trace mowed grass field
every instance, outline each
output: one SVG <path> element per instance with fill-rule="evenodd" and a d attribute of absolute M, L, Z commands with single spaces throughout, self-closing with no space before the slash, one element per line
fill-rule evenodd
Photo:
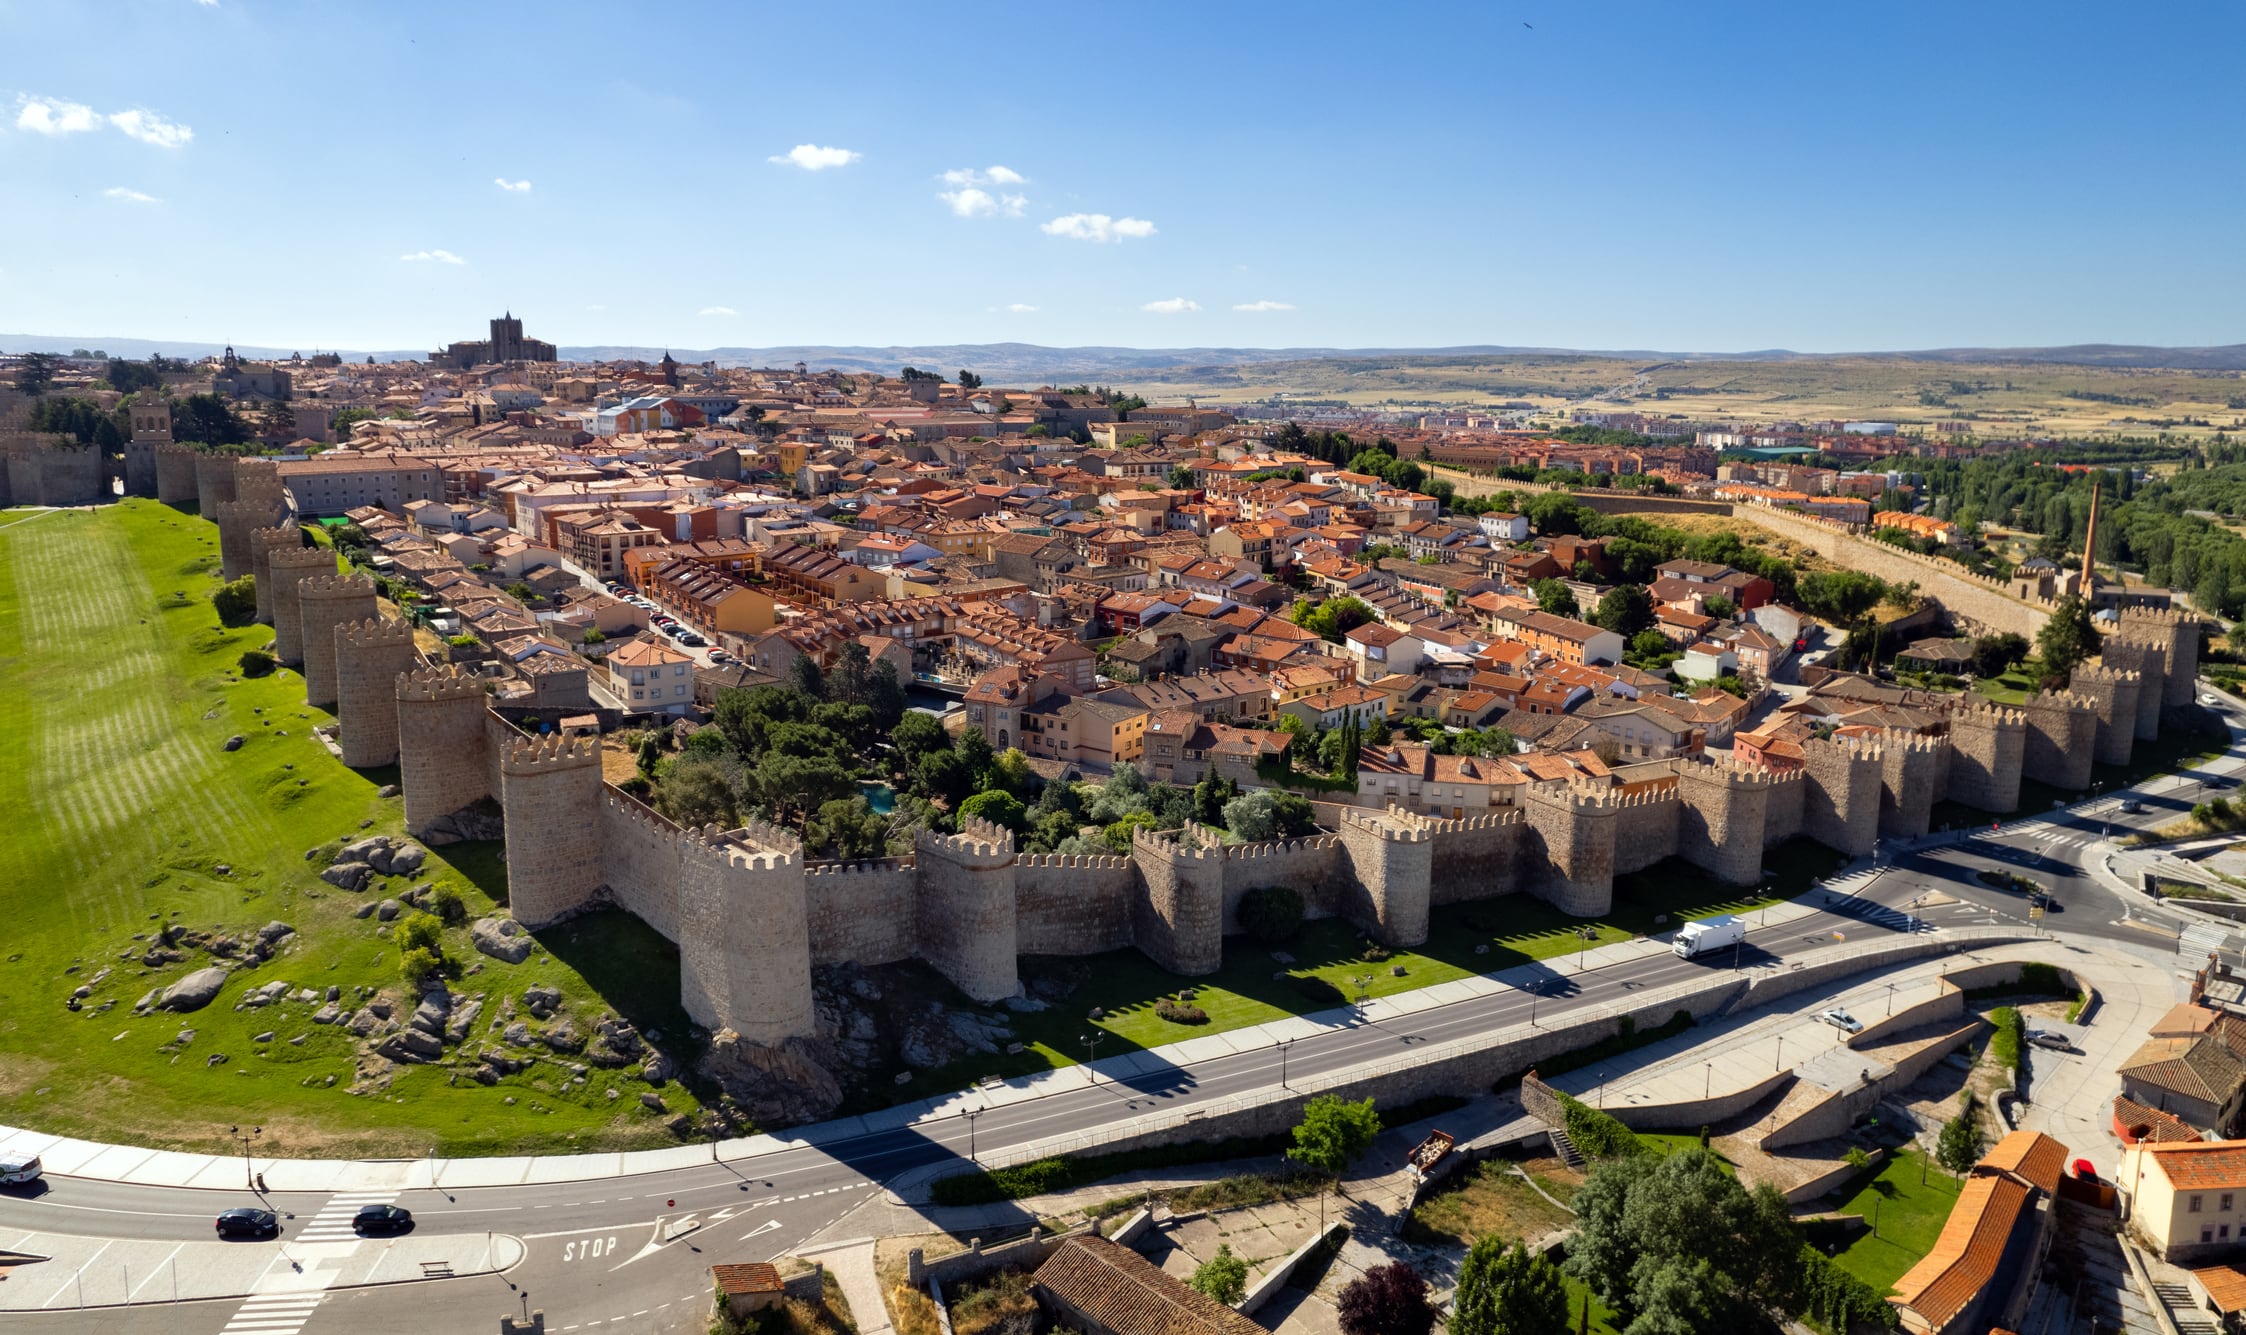
<path fill-rule="evenodd" d="M 638 1079 L 593 1067 L 589 1084 L 563 1091 L 563 1070 L 548 1060 L 488 1088 L 445 1066 L 397 1067 L 386 1088 L 358 1092 L 359 1044 L 338 1028 L 310 1023 L 311 1004 L 234 1010 L 241 992 L 278 978 L 309 989 L 387 987 L 411 1006 L 386 927 L 351 914 L 365 900 L 322 883 L 306 851 L 367 833 L 403 834 L 401 803 L 375 795 L 395 772 L 348 770 L 311 735 L 332 716 L 306 707 L 296 672 L 245 681 L 235 667 L 243 651 L 270 643 L 270 627 L 222 628 L 208 600 L 218 561 L 215 525 L 147 501 L 129 501 L 88 511 L 0 512 L 0 901 L 0 1122 L 76 1136 L 172 1148 L 227 1150 L 230 1124 L 261 1124 L 265 1153 L 460 1154 L 597 1149 L 671 1143 L 659 1116 L 640 1107 Z M 447 954 L 464 968 L 455 993 L 489 992 L 484 1022 L 533 982 L 559 987 L 580 1033 L 609 1008 L 662 1035 L 665 1049 L 688 1059 L 673 948 L 621 914 L 580 921 L 519 967 L 475 954 L 463 928 L 447 933 Z M 132 1016 L 140 995 L 211 961 L 199 952 L 166 968 L 146 969 L 138 958 L 165 923 L 244 935 L 277 918 L 298 930 L 275 960 L 232 976 L 215 1004 L 189 1015 Z M 496 847 L 464 844 L 434 852 L 423 872 L 369 892 L 393 896 L 419 880 L 453 885 L 475 916 L 492 911 L 505 886 Z M 696 1099 L 674 1083 L 661 1091 L 673 1112 L 696 1112 Z M 75 1013 L 64 1003 L 82 983 L 94 990 Z M 467 1049 L 499 1044 L 482 1022 Z"/>

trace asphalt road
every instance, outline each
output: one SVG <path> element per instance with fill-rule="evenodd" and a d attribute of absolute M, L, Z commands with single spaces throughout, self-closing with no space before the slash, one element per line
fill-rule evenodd
<path fill-rule="evenodd" d="M 331 1292 L 293 1328 L 289 1318 L 242 1317 L 239 1301 L 7 1315 L 12 1332 L 181 1335 L 258 1330 L 267 1335 L 409 1329 L 420 1335 L 489 1332 L 501 1312 L 546 1309 L 549 1330 L 699 1331 L 706 1311 L 708 1264 L 774 1258 L 823 1231 L 899 1172 L 965 1156 L 971 1128 L 960 1120 L 719 1164 L 596 1182 L 444 1191 L 439 1184 L 399 1194 L 421 1230 L 447 1234 L 508 1233 L 526 1241 L 526 1259 L 506 1274 Z M 1779 961 L 1830 945 L 1837 930 L 1858 944 L 1921 928 L 2025 922 L 2025 898 L 1981 883 L 1980 870 L 2007 869 L 2049 885 L 2061 907 L 2043 922 L 2055 934 L 2157 943 L 2177 930 L 2174 918 L 2107 887 L 2083 868 L 2106 834 L 2163 823 L 2206 798 L 2198 781 L 2170 778 L 2133 789 L 2144 811 L 2121 813 L 2118 794 L 2056 823 L 2007 828 L 1960 845 L 1902 855 L 1855 898 L 1786 924 L 1750 929 L 1744 963 Z M 1289 1079 L 1360 1065 L 1520 1022 L 1567 1014 L 1732 967 L 1731 959 L 1683 960 L 1664 955 L 1579 972 L 1562 956 L 1534 986 L 1434 1007 L 1397 1021 L 1369 1021 L 1298 1040 L 1284 1058 Z M 1280 1081 L 1280 1053 L 1259 1049 L 988 1108 L 971 1129 L 978 1148 L 1016 1145 L 1102 1126 L 1123 1117 L 1270 1088 Z M 207 1240 L 217 1210 L 253 1202 L 252 1193 L 139 1187 L 60 1177 L 35 1196 L 0 1194 L 0 1228 L 108 1238 Z M 266 1200 L 286 1217 L 280 1241 L 239 1245 L 281 1249 L 329 1197 L 281 1193 Z M 2203 772 L 2223 776 L 2246 768 L 2233 716 L 2233 746 Z M 1914 908 L 1937 888 L 1957 904 Z M 689 1217 L 701 1227 L 665 1242 Z"/>

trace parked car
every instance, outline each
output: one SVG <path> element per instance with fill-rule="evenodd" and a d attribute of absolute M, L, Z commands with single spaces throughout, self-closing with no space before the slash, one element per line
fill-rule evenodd
<path fill-rule="evenodd" d="M 2073 1047 L 2070 1040 L 2063 1034 L 2053 1031 L 2029 1028 L 2026 1032 L 2026 1041 L 2036 1046 L 2058 1051 L 2072 1051 Z"/>
<path fill-rule="evenodd" d="M 353 1218 L 353 1229 L 358 1232 L 393 1232 L 402 1231 L 412 1226 L 413 1220 L 411 1213 L 407 1209 L 389 1204 L 370 1204 L 360 1208 Z"/>
<path fill-rule="evenodd" d="M 278 1236 L 280 1229 L 278 1217 L 272 1211 L 247 1207 L 237 1207 L 223 1211 L 216 1216 L 215 1225 L 217 1234 L 222 1237 L 242 1236 L 253 1237 Z"/>
<path fill-rule="evenodd" d="M 2072 1168 L 2074 1176 L 2083 1181 L 2090 1182 L 2095 1182 L 2099 1179 L 2094 1166 L 2087 1158 L 2078 1158 L 2073 1161 Z"/>
<path fill-rule="evenodd" d="M 703 636 L 696 632 L 689 630 L 679 634 L 678 638 L 680 643 L 693 647 L 701 647 L 706 645 L 707 641 Z"/>
<path fill-rule="evenodd" d="M 38 1181 L 44 1172 L 38 1156 L 15 1154 L 0 1155 L 0 1186 L 28 1185 Z"/>
<path fill-rule="evenodd" d="M 1847 1011 L 1838 1007 L 1828 1009 L 1820 1013 L 1819 1019 L 1847 1033 L 1853 1034 L 1861 1031 L 1865 1026 Z"/>

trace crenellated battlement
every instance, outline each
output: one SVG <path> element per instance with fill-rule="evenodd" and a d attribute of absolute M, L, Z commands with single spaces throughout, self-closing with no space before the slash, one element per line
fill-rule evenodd
<path fill-rule="evenodd" d="M 2087 696 L 2068 690 L 2033 693 L 2017 706 L 2023 715 L 2034 712 L 2090 712 L 2096 710 L 2095 702 Z"/>
<path fill-rule="evenodd" d="M 2141 684 L 2144 675 L 2136 670 L 2108 665 L 2098 662 L 2089 662 L 2076 667 L 2072 675 L 2074 682 L 2108 682 L 2118 684 Z"/>
<path fill-rule="evenodd" d="M 1049 868 L 1118 871 L 1130 869 L 1134 864 L 1128 856 L 1075 854 L 1023 854 L 1018 857 L 1017 865 L 1026 868 Z"/>
<path fill-rule="evenodd" d="M 759 819 L 749 817 L 736 832 L 740 838 L 768 852 L 789 860 L 801 860 L 803 856 L 802 840 L 792 832 Z"/>
<path fill-rule="evenodd" d="M 1950 716 L 1953 727 L 1966 726 L 2005 729 L 2020 729 L 2026 726 L 2026 716 L 2020 709 L 1992 703 L 1988 704 L 1971 703 L 1961 705 L 1953 709 Z"/>
<path fill-rule="evenodd" d="M 1375 812 L 1358 809 L 1343 810 L 1341 818 L 1344 827 L 1360 829 L 1374 837 L 1396 843 L 1417 843 L 1426 841 L 1430 834 L 1418 816 L 1392 804 L 1385 811 Z"/>
<path fill-rule="evenodd" d="M 1620 810 L 1623 804 L 1621 789 L 1595 787 L 1575 781 L 1563 780 L 1536 781 L 1528 785 L 1527 795 L 1537 801 L 1572 812 L 1594 815 L 1608 815 Z"/>
<path fill-rule="evenodd" d="M 810 877 L 827 878 L 872 875 L 892 875 L 915 870 L 916 864 L 911 857 L 886 857 L 874 859 L 812 862 L 805 865 L 805 874 Z"/>
<path fill-rule="evenodd" d="M 1257 842 L 1226 845 L 1223 851 L 1228 860 L 1236 861 L 1288 856 L 1300 852 L 1336 848 L 1340 843 L 1339 837 L 1332 835 L 1310 835 L 1286 840 Z M 1128 859 L 1116 859 L 1127 863 Z M 1028 858 L 1022 859 L 1026 866 Z"/>
<path fill-rule="evenodd" d="M 1906 732 L 1898 729 L 1888 729 L 1883 732 L 1881 745 L 1885 751 L 1906 754 L 1934 754 L 1943 746 L 1943 739 L 1937 736 Z"/>
<path fill-rule="evenodd" d="M 414 642 L 414 631 L 411 624 L 402 619 L 378 617 L 343 623 L 336 628 L 339 648 L 347 647 L 353 650 L 376 651 Z"/>
<path fill-rule="evenodd" d="M 1189 822 L 1183 830 L 1157 831 L 1137 827 L 1132 830 L 1133 854 L 1173 862 L 1223 861 L 1222 844 L 1213 847 L 1197 837 L 1197 828 Z"/>
<path fill-rule="evenodd" d="M 1682 796 L 1678 788 L 1668 785 L 1653 785 L 1630 790 L 1616 790 L 1609 799 L 1610 804 L 1618 809 L 1644 808 L 1682 801 Z"/>
<path fill-rule="evenodd" d="M 1826 738 L 1809 738 L 1803 744 L 1805 753 L 1815 750 L 1830 750 L 1852 761 L 1877 761 L 1882 758 L 1886 743 L 1884 738 L 1850 737 L 1833 736 Z"/>
<path fill-rule="evenodd" d="M 938 835 L 923 827 L 915 831 L 915 849 L 959 860 L 990 861 L 1011 861 L 1015 853 L 1014 832 L 996 824 L 970 817 L 962 817 L 960 831 L 952 835 Z"/>
<path fill-rule="evenodd" d="M 1735 789 L 1769 788 L 1782 780 L 1779 773 L 1761 765 L 1742 761 L 1728 755 L 1712 754 L 1700 761 L 1680 760 L 1673 763 L 1678 778 Z"/>
<path fill-rule="evenodd" d="M 503 748 L 500 758 L 502 775 L 524 776 L 598 766 L 600 762 L 598 743 L 592 739 L 550 736 L 535 739 L 525 738 L 512 742 Z"/>
<path fill-rule="evenodd" d="M 299 602 L 321 602 L 374 596 L 378 589 L 372 580 L 356 574 L 317 575 L 307 575 L 297 582 L 296 589 Z"/>
<path fill-rule="evenodd" d="M 396 698 L 399 702 L 424 703 L 484 698 L 487 693 L 486 682 L 453 664 L 414 668 L 396 677 Z"/>
<path fill-rule="evenodd" d="M 1525 814 L 1517 807 L 1508 807 L 1498 811 L 1453 819 L 1430 817 L 1426 818 L 1429 830 L 1438 835 L 1498 828 L 1505 826 L 1522 824 L 1525 820 Z"/>

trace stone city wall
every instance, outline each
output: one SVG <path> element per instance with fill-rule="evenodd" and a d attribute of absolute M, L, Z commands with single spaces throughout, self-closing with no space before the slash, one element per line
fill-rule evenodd
<path fill-rule="evenodd" d="M 868 965 L 894 963 L 916 955 L 915 891 L 918 872 L 912 860 L 890 858 L 862 862 L 814 864 L 808 868 L 805 889 L 813 961 L 822 964 L 852 962 Z"/>
<path fill-rule="evenodd" d="M 1088 956 L 1131 946 L 1131 902 L 1138 886 L 1133 861 L 1125 856 L 1030 854 L 1019 857 L 1015 873 L 1017 946 L 1023 955 Z"/>

